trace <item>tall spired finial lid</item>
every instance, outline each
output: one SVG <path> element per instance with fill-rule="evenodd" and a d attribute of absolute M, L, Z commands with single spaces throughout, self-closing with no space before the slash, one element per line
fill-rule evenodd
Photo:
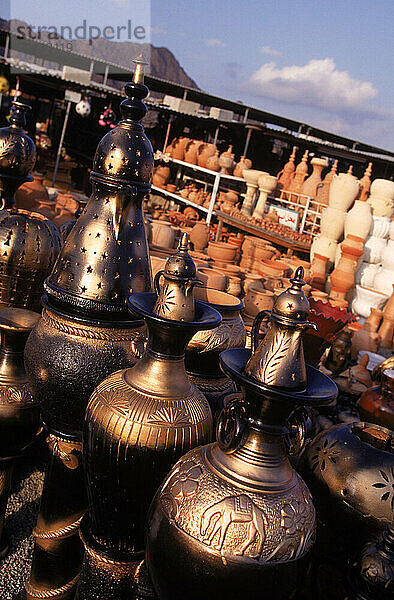
<path fill-rule="evenodd" d="M 106 180 L 114 178 L 125 180 L 132 180 L 133 182 L 150 183 L 153 167 L 153 149 L 145 134 L 142 126 L 139 121 L 144 117 L 148 110 L 143 100 L 150 91 L 144 83 L 144 66 L 148 64 L 141 55 L 135 61 L 135 70 L 131 81 L 125 84 L 124 90 L 127 97 L 120 104 L 122 119 L 117 126 L 102 139 L 97 148 L 93 164 L 92 178 L 106 176 Z"/>
<path fill-rule="evenodd" d="M 181 321 L 192 321 L 195 319 L 194 288 L 197 285 L 202 285 L 202 282 L 196 279 L 196 267 L 191 257 L 188 252 L 189 241 L 188 234 L 184 233 L 180 240 L 177 253 L 167 259 L 164 270 L 158 272 L 155 277 L 154 283 L 157 299 L 153 311 L 157 315 L 169 319 Z M 163 284 L 160 288 L 160 278 L 163 277 Z"/>
<path fill-rule="evenodd" d="M 302 289 L 302 286 L 307 285 L 303 279 L 304 271 L 303 267 L 297 267 L 294 278 L 290 279 L 292 285 L 278 296 L 274 304 L 271 316 L 277 319 L 283 317 L 302 323 L 306 322 L 308 319 L 310 307 L 309 306 L 309 302 Z"/>

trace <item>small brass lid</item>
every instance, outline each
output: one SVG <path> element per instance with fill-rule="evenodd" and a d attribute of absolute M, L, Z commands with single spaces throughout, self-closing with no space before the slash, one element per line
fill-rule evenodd
<path fill-rule="evenodd" d="M 191 279 L 196 277 L 196 268 L 192 258 L 188 252 L 189 242 L 189 238 L 187 233 L 183 233 L 180 240 L 177 253 L 168 258 L 164 270 L 165 274 L 178 279 Z"/>
<path fill-rule="evenodd" d="M 307 283 L 303 280 L 304 270 L 301 266 L 296 269 L 294 278 L 290 279 L 292 286 L 278 296 L 274 304 L 271 317 L 278 317 L 280 321 L 282 316 L 302 324 L 308 320 L 310 309 L 309 302 L 301 287 Z"/>

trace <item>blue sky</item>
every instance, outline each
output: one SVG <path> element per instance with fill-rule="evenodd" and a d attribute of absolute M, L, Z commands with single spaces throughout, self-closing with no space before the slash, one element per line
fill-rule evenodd
<path fill-rule="evenodd" d="M 393 49 L 394 0 L 301 0 L 165 0 L 151 0 L 151 40 L 154 45 L 169 47 L 185 70 L 203 90 L 252 104 L 266 110 L 294 118 L 337 133 L 394 150 Z M 27 4 L 24 0 L 11 0 L 11 15 L 30 22 L 79 24 L 84 17 L 99 26 L 121 24 L 131 17 L 135 22 L 149 19 L 143 12 L 150 5 L 143 0 L 68 0 L 64 2 L 36 0 Z M 6 0 L 0 0 L 1 7 Z"/>

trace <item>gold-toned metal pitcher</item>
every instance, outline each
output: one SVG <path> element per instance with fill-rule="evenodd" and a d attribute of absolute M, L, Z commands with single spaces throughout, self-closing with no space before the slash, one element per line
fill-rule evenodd
<path fill-rule="evenodd" d="M 188 252 L 189 241 L 188 234 L 184 233 L 181 238 L 177 253 L 167 260 L 164 270 L 160 270 L 156 275 L 154 281 L 154 286 L 157 296 L 157 300 L 153 310 L 154 314 L 167 319 L 182 321 L 194 321 L 195 317 L 195 307 L 193 291 L 195 286 L 202 286 L 204 283 L 196 278 L 196 267 L 191 257 Z M 164 282 L 160 288 L 160 278 L 163 277 Z"/>
<path fill-rule="evenodd" d="M 304 272 L 303 267 L 298 267 L 294 278 L 290 280 L 293 285 L 277 297 L 272 311 L 261 311 L 257 316 L 254 322 L 252 332 L 252 355 L 245 368 L 245 373 L 266 385 L 296 391 L 306 390 L 306 372 L 302 338 L 308 327 L 317 330 L 317 324 L 307 321 L 309 314 L 309 303 L 302 289 Z M 263 320 L 268 315 L 270 320 L 268 330 L 262 341 L 258 343 L 260 326 Z"/>

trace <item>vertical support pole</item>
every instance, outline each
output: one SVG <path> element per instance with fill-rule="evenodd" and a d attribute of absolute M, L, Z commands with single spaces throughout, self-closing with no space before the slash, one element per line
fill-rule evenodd
<path fill-rule="evenodd" d="M 105 68 L 105 70 L 103 80 L 103 85 L 106 85 L 107 83 L 109 71 L 109 65 L 107 64 Z"/>
<path fill-rule="evenodd" d="M 214 139 L 213 144 L 216 145 L 218 137 L 220 125 L 218 125 L 216 129 Z"/>
<path fill-rule="evenodd" d="M 173 120 L 173 115 L 170 115 L 167 128 L 166 135 L 163 147 L 163 153 L 164 155 L 167 146 L 170 132 L 172 120 Z"/>
<path fill-rule="evenodd" d="M 214 206 L 219 186 L 220 178 L 220 174 L 217 174 L 215 177 L 210 204 L 209 206 L 207 215 L 206 220 L 207 225 L 210 225 L 211 220 Z"/>
<path fill-rule="evenodd" d="M 310 199 L 308 196 L 304 209 L 304 211 L 300 227 L 300 233 L 304 233 L 304 231 L 305 223 L 306 219 L 310 204 Z"/>
<path fill-rule="evenodd" d="M 10 42 L 10 34 L 8 33 L 7 32 L 6 37 L 4 51 L 4 58 L 7 59 L 8 57 L 9 48 Z"/>
<path fill-rule="evenodd" d="M 68 101 L 65 117 L 62 130 L 58 148 L 56 160 L 51 186 L 54 187 L 56 179 L 57 172 L 60 159 L 62 147 L 68 122 L 71 104 L 71 101 Z"/>
<path fill-rule="evenodd" d="M 248 118 L 249 110 L 249 108 L 247 108 L 244 115 L 243 119 L 243 123 L 246 123 Z"/>
<path fill-rule="evenodd" d="M 252 130 L 253 129 L 249 128 L 245 144 L 242 156 L 246 156 L 248 148 L 250 141 Z"/>

